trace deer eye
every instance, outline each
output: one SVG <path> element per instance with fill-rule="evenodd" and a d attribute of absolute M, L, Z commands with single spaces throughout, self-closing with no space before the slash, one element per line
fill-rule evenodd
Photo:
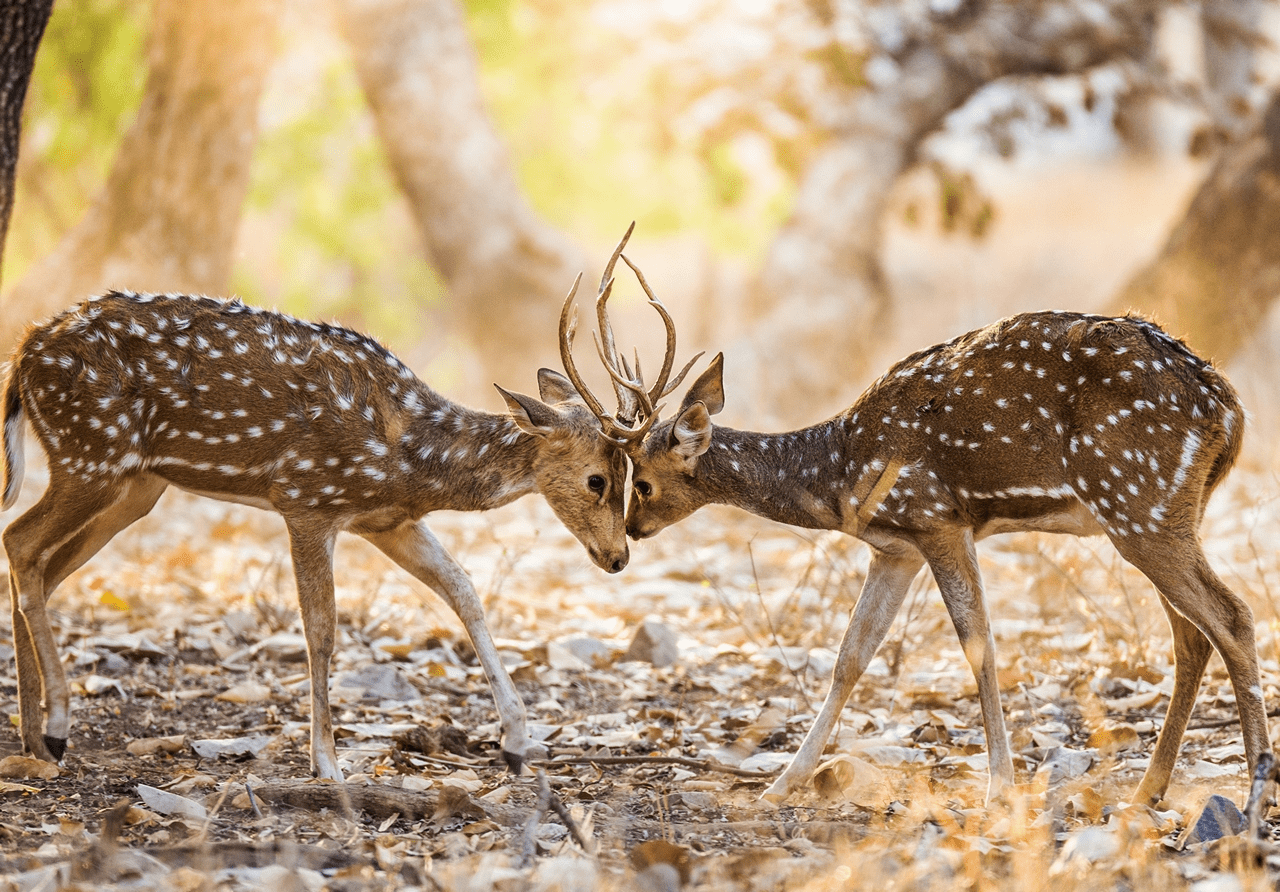
<path fill-rule="evenodd" d="M 605 478 L 599 475 L 591 475 L 588 479 L 587 484 L 590 490 L 597 493 L 603 493 L 605 488 Z"/>
<path fill-rule="evenodd" d="M 638 494 L 643 497 L 648 497 L 652 492 L 652 486 L 646 481 L 640 480 L 642 481 L 636 481 L 634 487 Z"/>

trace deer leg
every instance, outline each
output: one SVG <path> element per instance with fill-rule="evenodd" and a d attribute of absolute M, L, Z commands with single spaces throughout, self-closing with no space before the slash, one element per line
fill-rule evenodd
<path fill-rule="evenodd" d="M 1267 720 L 1260 681 L 1253 615 L 1248 605 L 1230 590 L 1211 569 L 1198 541 L 1193 538 L 1168 538 L 1154 542 L 1152 536 L 1131 542 L 1129 537 L 1115 542 L 1122 555 L 1146 575 L 1172 607 L 1203 634 L 1223 658 L 1235 693 L 1248 765 L 1253 772 L 1262 753 L 1271 751 Z M 1164 745 L 1171 752 L 1164 758 L 1175 759 L 1181 735 L 1173 736 L 1176 729 L 1165 725 L 1156 748 Z M 1145 776 L 1140 789 L 1143 794 L 1155 793 L 1156 776 L 1149 785 Z M 1154 758 L 1148 776 L 1156 769 Z M 1183 693 L 1184 697 L 1194 698 L 1194 693 Z"/>
<path fill-rule="evenodd" d="M 923 548 L 966 657 L 970 664 L 977 683 L 989 758 L 989 783 L 987 802 L 991 801 L 1015 780 L 1009 741 L 1005 726 L 998 683 L 994 641 L 988 614 L 971 531 L 966 529 L 958 533 L 951 532 L 934 537 Z"/>
<path fill-rule="evenodd" d="M 101 485 L 95 490 L 78 486 L 73 490 L 70 480 L 55 476 L 41 499 L 6 529 L 2 538 L 10 564 L 10 584 L 16 665 L 18 671 L 19 711 L 24 748 L 35 757 L 56 762 L 65 752 L 70 720 L 70 697 L 45 606 L 52 587 L 45 585 L 49 567 L 62 547 L 100 518 L 113 516 L 113 509 L 130 499 L 132 486 Z"/>
<path fill-rule="evenodd" d="M 1165 795 L 1179 751 L 1181 741 L 1193 709 L 1204 670 L 1213 649 L 1209 639 L 1189 620 L 1180 614 L 1161 593 L 1160 599 L 1168 618 L 1172 632 L 1175 656 L 1175 673 L 1174 684 L 1167 711 L 1149 766 L 1144 774 L 1135 798 L 1137 804 L 1155 804 Z"/>
<path fill-rule="evenodd" d="M 904 600 L 911 582 L 923 564 L 923 558 L 914 550 L 895 553 L 873 549 L 870 568 L 840 647 L 829 693 L 802 744 L 788 767 L 761 796 L 776 806 L 807 784 L 821 760 L 823 751 L 840 715 L 858 680 L 869 664 L 888 631 Z"/>
<path fill-rule="evenodd" d="M 519 773 L 527 760 L 544 756 L 547 749 L 529 738 L 524 704 L 500 658 L 488 629 L 479 597 L 467 573 L 449 554 L 424 524 L 415 522 L 390 531 L 359 533 L 412 575 L 432 588 L 453 610 L 463 623 L 492 689 L 501 727 L 501 746 L 503 758 L 514 772 Z"/>
<path fill-rule="evenodd" d="M 329 673 L 336 635 L 335 599 L 332 555 L 335 532 L 326 525 L 312 524 L 295 517 L 285 517 L 291 545 L 291 554 L 308 657 L 311 707 L 310 750 L 312 776 L 340 782 L 344 779 L 337 760 L 329 698 Z"/>
<path fill-rule="evenodd" d="M 93 520 L 54 552 L 45 569 L 44 592 L 47 600 L 59 584 L 88 561 L 120 532 L 149 513 L 168 486 L 167 482 L 157 477 L 136 477 L 121 500 Z"/>
<path fill-rule="evenodd" d="M 42 735 L 43 724 L 42 705 L 42 685 L 36 649 L 21 611 L 17 578 L 11 567 L 9 574 L 9 583 L 11 595 L 11 612 L 18 686 L 18 699 L 21 736 L 24 750 L 36 758 L 48 761 L 56 761 L 45 745 Z"/>

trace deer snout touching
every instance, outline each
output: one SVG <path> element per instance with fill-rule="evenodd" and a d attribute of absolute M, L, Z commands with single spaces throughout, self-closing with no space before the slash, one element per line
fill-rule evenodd
<path fill-rule="evenodd" d="M 648 538 L 654 535 L 658 532 L 658 528 L 635 519 L 629 518 L 627 522 L 627 535 L 632 539 L 637 541 Z"/>

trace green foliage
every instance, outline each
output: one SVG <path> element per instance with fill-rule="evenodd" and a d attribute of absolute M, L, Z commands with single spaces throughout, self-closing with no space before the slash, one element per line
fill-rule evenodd
<path fill-rule="evenodd" d="M 640 65 L 618 34 L 604 29 L 596 19 L 593 5 L 567 0 L 465 0 L 468 24 L 480 57 L 482 89 L 510 149 L 522 190 L 545 219 L 587 241 L 606 241 L 632 218 L 648 238 L 694 229 L 718 250 L 746 256 L 760 256 L 790 206 L 793 182 L 778 183 L 754 177 L 737 158 L 734 134 L 720 134 L 709 143 L 679 135 L 669 125 L 672 87 L 662 69 L 637 74 Z"/>
<path fill-rule="evenodd" d="M 56 3 L 40 47 L 26 101 L 13 218 L 5 260 L 5 278 L 12 283 L 31 263 L 50 251 L 60 236 L 78 221 L 105 180 L 115 153 L 140 104 L 146 75 L 146 42 L 150 18 L 150 2 L 134 0 L 74 0 Z"/>
<path fill-rule="evenodd" d="M 349 61 L 335 58 L 327 63 L 311 92 L 290 108 L 283 120 L 262 130 L 255 153 L 244 225 L 251 235 L 244 260 L 235 267 L 232 289 L 296 314 L 332 318 L 399 342 L 412 342 L 422 334 L 419 321 L 421 306 L 438 301 L 444 291 L 427 262 L 373 127 Z"/>

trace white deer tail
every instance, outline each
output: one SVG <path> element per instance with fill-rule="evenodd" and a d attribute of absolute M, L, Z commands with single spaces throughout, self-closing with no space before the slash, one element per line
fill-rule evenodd
<path fill-rule="evenodd" d="M 5 383 L 2 399 L 3 427 L 3 444 L 0 480 L 4 486 L 0 491 L 0 508 L 8 509 L 16 502 L 21 489 L 24 473 L 23 424 L 25 416 L 20 396 L 17 364 L 16 360 L 10 367 Z"/>

